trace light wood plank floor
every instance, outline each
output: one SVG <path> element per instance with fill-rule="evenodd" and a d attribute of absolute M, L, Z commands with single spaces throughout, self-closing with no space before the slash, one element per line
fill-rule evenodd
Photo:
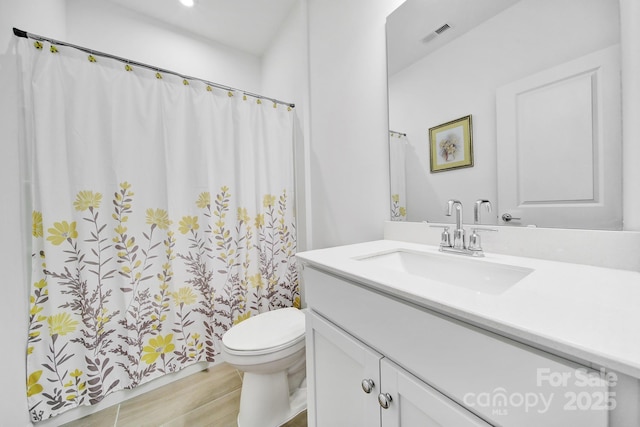
<path fill-rule="evenodd" d="M 239 408 L 242 374 L 226 363 L 222 363 L 212 368 L 195 374 L 96 413 L 63 425 L 66 427 L 237 427 L 236 421 Z M 306 410 L 282 427 L 307 427 Z"/>

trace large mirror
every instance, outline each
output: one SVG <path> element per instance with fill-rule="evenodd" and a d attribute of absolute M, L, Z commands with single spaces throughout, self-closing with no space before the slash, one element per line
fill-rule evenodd
<path fill-rule="evenodd" d="M 451 222 L 444 214 L 447 200 L 456 199 L 463 201 L 465 223 L 473 223 L 473 207 L 477 199 L 490 200 L 492 212 L 483 209 L 481 222 L 485 224 L 571 228 L 618 229 L 622 228 L 620 72 L 620 21 L 618 0 L 408 0 L 387 18 L 387 30 L 392 220 Z M 471 116 L 470 136 L 456 136 L 456 120 Z M 448 167 L 448 161 L 468 167 Z M 434 171 L 433 159 L 441 163 Z"/>

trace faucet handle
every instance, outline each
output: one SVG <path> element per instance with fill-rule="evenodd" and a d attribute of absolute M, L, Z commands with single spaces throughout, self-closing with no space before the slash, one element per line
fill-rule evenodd
<path fill-rule="evenodd" d="M 477 232 L 483 232 L 488 231 L 497 232 L 498 229 L 486 227 L 472 227 L 472 233 L 469 238 L 469 242 L 468 249 L 475 252 L 482 253 L 483 249 L 482 249 L 480 236 Z"/>
<path fill-rule="evenodd" d="M 493 232 L 498 232 L 499 230 L 495 228 L 480 226 L 475 226 L 473 227 L 472 228 L 472 233 L 488 231 Z"/>
<path fill-rule="evenodd" d="M 451 247 L 451 236 L 449 232 L 450 226 L 446 225 L 442 225 L 428 224 L 430 227 L 437 228 L 443 228 L 443 233 L 442 231 L 441 236 L 440 247 Z"/>
<path fill-rule="evenodd" d="M 443 247 L 450 247 L 452 246 L 451 241 L 451 237 L 449 231 L 449 227 L 445 225 L 443 232 L 441 233 L 441 237 L 440 246 Z"/>

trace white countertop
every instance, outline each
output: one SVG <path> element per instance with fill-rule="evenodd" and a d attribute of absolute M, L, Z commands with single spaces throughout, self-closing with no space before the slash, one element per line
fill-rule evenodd
<path fill-rule="evenodd" d="M 435 246 L 389 240 L 382 240 L 364 243 L 310 251 L 296 254 L 300 262 L 344 277 L 397 297 L 542 349 L 595 366 L 602 366 L 640 379 L 640 273 L 638 272 L 488 253 L 479 261 L 529 268 L 535 270 L 501 294 L 487 294 L 393 270 L 368 262 L 358 261 L 359 257 L 397 250 L 405 250 L 441 254 Z M 443 254 L 452 257 L 467 258 L 457 254 Z"/>

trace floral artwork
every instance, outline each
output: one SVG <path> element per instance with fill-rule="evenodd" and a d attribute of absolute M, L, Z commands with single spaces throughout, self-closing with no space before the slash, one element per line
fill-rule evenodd
<path fill-rule="evenodd" d="M 445 162 L 454 161 L 459 150 L 460 142 L 458 136 L 454 133 L 452 133 L 447 135 L 444 139 L 440 140 L 439 145 L 439 153 L 440 157 L 444 159 Z"/>
<path fill-rule="evenodd" d="M 132 184 L 122 181 L 107 204 L 102 193 L 86 190 L 77 193 L 73 208 L 78 217 L 45 221 L 41 212 L 32 212 L 33 276 L 30 299 L 27 390 L 32 421 L 38 421 L 79 405 L 96 403 L 113 391 L 135 387 L 160 375 L 177 371 L 196 362 L 216 360 L 222 334 L 233 325 L 261 312 L 277 308 L 300 305 L 297 271 L 295 267 L 295 226 L 288 213 L 292 205 L 286 190 L 279 195 L 265 194 L 260 212 L 251 212 L 243 206 L 231 211 L 233 193 L 225 185 L 215 194 L 203 192 L 193 196 L 197 213 L 170 217 L 166 208 L 138 208 Z M 132 224 L 137 218 L 147 229 L 135 232 Z M 57 262 L 54 253 L 63 254 L 63 262 Z"/>
<path fill-rule="evenodd" d="M 447 170 L 473 166 L 472 131 L 471 116 L 467 116 L 462 118 L 440 125 L 429 130 L 430 137 L 431 155 L 431 172 L 438 172 Z"/>

